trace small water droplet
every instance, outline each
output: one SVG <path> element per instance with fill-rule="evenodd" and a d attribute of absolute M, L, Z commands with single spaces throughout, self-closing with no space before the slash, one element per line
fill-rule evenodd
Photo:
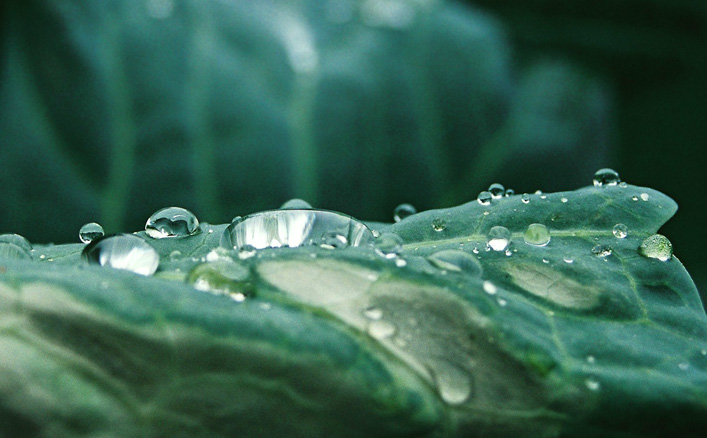
<path fill-rule="evenodd" d="M 542 263 L 547 264 L 549 264 L 549 260 L 545 258 L 543 258 L 542 261 Z"/>
<path fill-rule="evenodd" d="M 544 200 L 547 199 L 547 195 L 545 194 L 541 194 L 540 197 L 540 199 Z"/>
<path fill-rule="evenodd" d="M 382 318 L 383 314 L 382 310 L 377 307 L 373 306 L 367 308 L 363 310 L 363 313 L 365 317 L 371 320 L 379 320 Z"/>
<path fill-rule="evenodd" d="M 603 244 L 596 244 L 591 250 L 592 254 L 598 257 L 606 257 L 611 255 L 612 253 L 612 249 L 609 245 Z"/>
<path fill-rule="evenodd" d="M 398 222 L 408 217 L 417 213 L 416 208 L 412 205 L 408 203 L 404 203 L 397 206 L 394 210 L 394 222 Z"/>
<path fill-rule="evenodd" d="M 569 200 L 565 197 L 561 197 L 561 199 L 560 199 L 562 203 L 567 203 L 568 201 Z"/>
<path fill-rule="evenodd" d="M 395 263 L 397 267 L 404 267 L 407 265 L 407 261 L 404 259 L 400 257 L 396 257 L 398 258 L 395 258 Z"/>
<path fill-rule="evenodd" d="M 491 205 L 492 195 L 489 191 L 483 191 L 478 194 L 477 199 L 478 203 L 482 205 Z"/>
<path fill-rule="evenodd" d="M 507 300 L 506 300 L 502 298 L 497 298 L 497 302 L 499 306 L 504 307 L 507 305 Z"/>
<path fill-rule="evenodd" d="M 648 201 L 649 199 L 649 194 L 647 193 L 641 193 L 640 198 L 644 201 Z"/>
<path fill-rule="evenodd" d="M 550 233 L 546 226 L 538 223 L 534 223 L 529 225 L 524 235 L 524 240 L 526 244 L 537 246 L 546 246 L 550 242 L 551 238 Z"/>
<path fill-rule="evenodd" d="M 383 339 L 392 336 L 396 331 L 396 327 L 392 323 L 382 320 L 373 320 L 368 326 L 368 334 L 377 339 Z"/>
<path fill-rule="evenodd" d="M 485 292 L 490 295 L 493 295 L 497 293 L 497 287 L 491 282 L 487 280 L 483 282 L 482 287 Z"/>
<path fill-rule="evenodd" d="M 156 239 L 189 236 L 200 233 L 199 222 L 195 215 L 190 211 L 180 207 L 169 207 L 156 211 L 147 221 L 145 227 L 145 231 L 148 236 Z"/>
<path fill-rule="evenodd" d="M 82 243 L 89 243 L 94 240 L 98 238 L 103 237 L 105 234 L 103 227 L 100 224 L 93 222 L 82 225 L 79 231 L 79 238 Z"/>
<path fill-rule="evenodd" d="M 440 218 L 435 218 L 432 222 L 432 226 L 434 230 L 434 231 L 439 232 L 443 231 L 446 227 L 446 223 L 444 219 Z"/>
<path fill-rule="evenodd" d="M 521 196 L 521 202 L 525 204 L 528 204 L 530 201 L 530 195 L 526 193 L 523 193 Z"/>
<path fill-rule="evenodd" d="M 625 182 L 623 181 L 619 183 L 619 187 L 624 188 L 628 187 L 628 184 Z"/>
<path fill-rule="evenodd" d="M 689 368 L 689 364 L 687 363 L 682 363 L 678 364 L 679 369 L 683 371 L 687 371 Z"/>
<path fill-rule="evenodd" d="M 475 257 L 461 250 L 442 250 L 434 253 L 426 259 L 432 264 L 432 265 L 440 269 L 456 272 L 462 272 L 469 275 L 478 276 L 482 275 L 482 267 Z"/>
<path fill-rule="evenodd" d="M 129 271 L 146 276 L 152 275 L 157 269 L 159 265 L 159 255 L 155 249 L 148 243 L 140 237 L 130 234 L 119 234 L 102 237 L 94 240 L 85 247 L 82 252 L 82 258 L 89 263 Z"/>
<path fill-rule="evenodd" d="M 348 241 L 346 236 L 334 231 L 335 232 L 327 232 L 322 235 L 322 243 L 319 245 L 323 248 L 327 249 L 331 249 L 344 248 L 348 246 Z"/>
<path fill-rule="evenodd" d="M 574 261 L 575 260 L 569 257 L 565 257 L 564 259 L 563 257 L 563 261 L 568 264 L 572 264 Z"/>
<path fill-rule="evenodd" d="M 313 209 L 312 205 L 305 201 L 301 199 L 296 198 L 287 201 L 280 206 L 280 209 L 293 209 L 297 210 L 304 209 Z"/>
<path fill-rule="evenodd" d="M 665 235 L 655 234 L 645 239 L 641 244 L 639 248 L 639 253 L 648 258 L 657 259 L 661 261 L 666 261 L 670 260 L 673 254 L 673 249 L 672 244 Z"/>
<path fill-rule="evenodd" d="M 585 380 L 585 384 L 588 389 L 592 391 L 596 391 L 600 389 L 600 383 L 596 380 L 592 378 L 588 378 Z"/>
<path fill-rule="evenodd" d="M 396 258 L 402 250 L 403 240 L 399 235 L 391 232 L 384 232 L 375 240 L 374 244 L 376 253 L 385 258 L 390 259 Z"/>
<path fill-rule="evenodd" d="M 505 192 L 505 190 L 504 186 L 498 183 L 494 183 L 489 186 L 488 191 L 491 195 L 493 199 L 499 199 L 504 196 Z"/>
<path fill-rule="evenodd" d="M 211 262 L 203 263 L 194 267 L 187 276 L 186 281 L 198 290 L 218 294 L 227 295 L 236 301 L 240 302 L 244 301 L 247 297 L 253 296 L 254 291 L 254 287 L 252 283 L 250 270 L 244 266 L 234 262 L 230 259 L 221 259 Z"/>
<path fill-rule="evenodd" d="M 591 364 L 594 364 L 596 361 L 595 357 L 593 355 L 589 355 L 586 357 L 586 361 Z"/>
<path fill-rule="evenodd" d="M 627 237 L 628 233 L 628 227 L 622 223 L 618 223 L 613 227 L 612 232 L 615 237 L 619 239 L 623 239 Z"/>
<path fill-rule="evenodd" d="M 504 197 L 509 197 L 515 195 L 515 191 L 512 189 L 507 189 L 506 188 Z"/>
<path fill-rule="evenodd" d="M 597 187 L 612 186 L 617 185 L 620 181 L 619 174 L 612 169 L 604 168 L 599 170 L 594 174 L 593 181 L 593 185 Z"/>
<path fill-rule="evenodd" d="M 639 198 L 637 197 L 639 196 L 635 196 L 635 195 L 631 197 L 632 201 L 633 201 L 637 202 Z"/>
<path fill-rule="evenodd" d="M 508 257 L 512 256 L 513 252 L 509 249 L 506 249 L 505 254 Z"/>
<path fill-rule="evenodd" d="M 443 401 L 450 405 L 459 405 L 467 401 L 471 395 L 472 389 L 472 382 L 467 372 L 451 364 L 445 363 L 441 361 L 430 361 L 429 368 L 434 379 L 439 394 Z"/>
<path fill-rule="evenodd" d="M 511 240 L 511 235 L 510 231 L 506 228 L 502 226 L 493 226 L 489 231 L 487 238 L 487 245 L 495 251 L 505 251 L 509 244 Z"/>
<path fill-rule="evenodd" d="M 182 258 L 182 252 L 178 250 L 173 250 L 169 255 L 170 260 L 172 261 L 176 261 Z"/>
<path fill-rule="evenodd" d="M 0 235 L 0 242 L 5 243 L 13 244 L 29 253 L 33 248 L 32 244 L 24 237 L 18 234 L 13 234 L 9 233 Z"/>

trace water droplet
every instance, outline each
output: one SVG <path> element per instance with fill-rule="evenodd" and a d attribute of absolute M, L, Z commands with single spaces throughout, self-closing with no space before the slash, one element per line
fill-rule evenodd
<path fill-rule="evenodd" d="M 505 192 L 505 190 L 504 186 L 498 183 L 494 183 L 489 186 L 488 191 L 491 195 L 493 199 L 499 199 L 504 196 Z"/>
<path fill-rule="evenodd" d="M 440 218 L 435 218 L 432 222 L 432 226 L 434 230 L 434 231 L 439 232 L 443 231 L 446 227 L 446 223 L 444 219 Z"/>
<path fill-rule="evenodd" d="M 504 307 L 507 305 L 507 301 L 505 299 L 501 298 L 497 298 L 497 304 L 498 302 L 499 306 Z"/>
<path fill-rule="evenodd" d="M 540 194 L 540 199 L 544 200 L 547 199 L 547 195 L 545 194 Z"/>
<path fill-rule="evenodd" d="M 628 227 L 622 223 L 618 223 L 613 227 L 612 232 L 615 237 L 619 239 L 623 239 L 627 237 L 628 233 Z"/>
<path fill-rule="evenodd" d="M 600 389 L 600 383 L 596 380 L 592 378 L 588 378 L 585 380 L 585 384 L 588 389 L 592 391 L 596 391 Z"/>
<path fill-rule="evenodd" d="M 596 361 L 595 357 L 593 355 L 589 355 L 586 357 L 586 361 L 591 364 L 594 364 Z"/>
<path fill-rule="evenodd" d="M 431 263 L 431 264 L 440 269 L 456 272 L 461 272 L 475 276 L 480 276 L 482 273 L 482 267 L 475 257 L 461 250 L 450 249 L 452 250 L 442 250 L 434 253 L 426 259 Z"/>
<path fill-rule="evenodd" d="M 404 203 L 397 206 L 394 210 L 394 222 L 398 222 L 408 217 L 417 213 L 416 208 L 412 205 L 408 203 Z"/>
<path fill-rule="evenodd" d="M 156 211 L 147 221 L 145 227 L 146 234 L 151 237 L 156 239 L 188 236 L 200 233 L 199 222 L 195 215 L 190 211 L 180 207 L 169 207 Z"/>
<path fill-rule="evenodd" d="M 645 239 L 641 244 L 639 248 L 639 253 L 644 256 L 650 258 L 657 259 L 661 261 L 666 261 L 670 260 L 673 254 L 673 249 L 672 244 L 665 235 L 655 234 Z"/>
<path fill-rule="evenodd" d="M 560 199 L 562 203 L 567 203 L 568 201 L 569 200 L 565 197 L 561 197 L 561 199 Z"/>
<path fill-rule="evenodd" d="M 374 239 L 371 230 L 361 222 L 347 215 L 331 211 L 307 209 L 285 209 L 283 210 L 273 210 L 252 214 L 230 224 L 223 233 L 220 244 L 225 248 L 236 249 L 249 245 L 256 249 L 320 245 L 325 234 L 337 234 L 346 238 L 349 246 L 361 246 L 371 243 Z"/>
<path fill-rule="evenodd" d="M 574 261 L 575 260 L 569 257 L 565 257 L 563 260 L 564 262 L 568 264 L 572 264 Z"/>
<path fill-rule="evenodd" d="M 648 193 L 641 193 L 640 197 L 643 201 L 647 201 L 649 200 L 649 196 Z"/>
<path fill-rule="evenodd" d="M 504 197 L 509 197 L 515 195 L 515 191 L 512 189 L 507 189 L 506 188 Z"/>
<path fill-rule="evenodd" d="M 471 395 L 472 389 L 472 383 L 470 377 L 467 372 L 451 364 L 445 363 L 441 361 L 430 361 L 429 368 L 434 379 L 439 394 L 443 401 L 450 405 L 458 405 L 467 401 Z"/>
<path fill-rule="evenodd" d="M 4 259 L 21 260 L 32 260 L 31 252 L 13 243 L 5 242 L 0 242 L 0 260 Z"/>
<path fill-rule="evenodd" d="M 29 253 L 33 248 L 32 244 L 24 237 L 18 234 L 13 234 L 9 233 L 0 235 L 0 242 L 13 244 Z"/>
<path fill-rule="evenodd" d="M 404 259 L 400 257 L 396 257 L 398 258 L 395 258 L 395 263 L 397 267 L 404 267 L 407 265 L 407 261 Z"/>
<path fill-rule="evenodd" d="M 497 287 L 491 282 L 487 280 L 483 282 L 482 287 L 485 292 L 490 295 L 493 295 L 497 293 Z"/>
<path fill-rule="evenodd" d="M 678 364 L 679 369 L 683 371 L 687 371 L 689 368 L 689 364 L 687 363 L 682 363 Z"/>
<path fill-rule="evenodd" d="M 632 201 L 638 201 L 639 198 L 638 197 L 634 195 L 634 196 L 631 197 Z"/>
<path fill-rule="evenodd" d="M 525 204 L 528 204 L 530 201 L 530 195 L 526 193 L 523 193 L 521 196 L 521 202 Z"/>
<path fill-rule="evenodd" d="M 524 240 L 526 244 L 537 246 L 546 246 L 550 242 L 551 238 L 550 233 L 546 226 L 538 223 L 534 223 L 529 225 L 524 235 Z"/>
<path fill-rule="evenodd" d="M 402 250 L 403 240 L 399 235 L 389 232 L 384 232 L 375 240 L 374 244 L 376 253 L 385 258 L 392 259 L 397 257 Z"/>
<path fill-rule="evenodd" d="M 79 231 L 79 238 L 82 243 L 89 243 L 94 240 L 98 238 L 103 237 L 105 234 L 103 227 L 100 224 L 93 222 L 82 225 Z"/>
<path fill-rule="evenodd" d="M 367 308 L 363 310 L 363 313 L 365 317 L 371 320 L 379 320 L 382 318 L 383 314 L 382 310 L 380 308 L 372 306 Z"/>
<path fill-rule="evenodd" d="M 169 255 L 170 260 L 172 261 L 176 261 L 182 258 L 183 255 L 181 251 L 177 250 L 173 250 Z"/>
<path fill-rule="evenodd" d="M 628 184 L 627 183 L 622 181 L 622 182 L 619 183 L 619 187 L 624 188 L 628 187 Z"/>
<path fill-rule="evenodd" d="M 331 249 L 344 248 L 348 246 L 348 242 L 345 236 L 336 232 L 326 232 L 322 237 L 322 243 L 319 245 L 323 248 L 327 249 Z"/>
<path fill-rule="evenodd" d="M 253 295 L 254 288 L 250 276 L 250 270 L 243 266 L 230 260 L 224 259 L 220 259 L 213 262 L 209 262 L 198 265 L 193 268 L 187 276 L 186 281 L 196 289 L 216 294 L 228 295 L 233 299 L 240 302 Z"/>
<path fill-rule="evenodd" d="M 593 185 L 597 187 L 610 186 L 617 185 L 620 181 L 619 174 L 612 169 L 604 168 L 599 170 L 594 174 L 593 181 Z"/>
<path fill-rule="evenodd" d="M 396 331 L 396 327 L 392 323 L 382 320 L 373 320 L 368 326 L 368 334 L 377 339 L 383 339 L 392 336 Z"/>
<path fill-rule="evenodd" d="M 281 205 L 280 209 L 293 209 L 297 210 L 304 209 L 313 209 L 312 205 L 305 201 L 301 199 L 296 198 L 287 201 Z"/>
<path fill-rule="evenodd" d="M 543 258 L 542 261 L 542 263 L 547 264 L 549 264 L 549 260 L 545 258 Z"/>
<path fill-rule="evenodd" d="M 596 244 L 591 250 L 592 254 L 593 254 L 598 257 L 606 257 L 611 255 L 612 253 L 612 249 L 609 245 L 603 244 Z"/>
<path fill-rule="evenodd" d="M 510 231 L 506 228 L 502 226 L 493 226 L 489 231 L 487 238 L 487 243 L 489 247 L 495 251 L 505 251 L 509 244 L 511 239 L 511 235 Z"/>
<path fill-rule="evenodd" d="M 94 240 L 85 247 L 82 252 L 82 258 L 89 263 L 133 272 L 142 275 L 148 276 L 153 274 L 157 270 L 159 263 L 159 255 L 156 250 L 140 237 L 130 234 L 119 234 L 102 237 Z"/>
<path fill-rule="evenodd" d="M 483 191 L 478 194 L 477 199 L 478 203 L 482 205 L 491 205 L 492 195 L 489 191 Z"/>

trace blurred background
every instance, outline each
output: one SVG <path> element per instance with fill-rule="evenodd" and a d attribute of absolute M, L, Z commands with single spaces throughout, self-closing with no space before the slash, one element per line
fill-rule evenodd
<path fill-rule="evenodd" d="M 342 211 L 365 220 L 391 221 L 394 206 L 407 201 L 420 210 L 466 203 L 495 181 L 521 192 L 570 190 L 590 184 L 595 169 L 612 166 L 628 183 L 653 187 L 675 198 L 681 210 L 662 228 L 705 297 L 707 274 L 703 247 L 707 237 L 698 190 L 705 182 L 703 149 L 707 143 L 707 2 L 700 0 L 266 0 L 7 0 L 0 5 L 0 185 L 0 232 L 18 232 L 34 242 L 76 242 L 79 227 L 86 222 L 99 221 L 108 232 L 141 230 L 151 212 L 172 204 L 193 210 L 202 221 L 223 224 L 235 216 L 277 207 L 289 198 L 300 197 L 318 207 Z"/>

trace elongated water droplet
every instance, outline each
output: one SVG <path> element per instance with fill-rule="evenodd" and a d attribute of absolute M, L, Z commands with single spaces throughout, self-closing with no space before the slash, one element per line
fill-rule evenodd
<path fill-rule="evenodd" d="M 487 238 L 487 243 L 489 247 L 495 251 L 505 251 L 509 244 L 511 240 L 511 235 L 510 231 L 506 228 L 502 226 L 493 226 L 489 231 Z"/>
<path fill-rule="evenodd" d="M 551 238 L 550 233 L 546 226 L 538 223 L 534 223 L 529 225 L 524 235 L 524 240 L 526 244 L 537 246 L 546 246 L 550 242 Z"/>
<path fill-rule="evenodd" d="M 449 271 L 460 272 L 475 276 L 481 276 L 482 272 L 482 268 L 478 260 L 473 256 L 463 251 L 452 249 L 450 250 L 444 250 L 436 252 L 427 258 L 428 261 L 437 268 Z"/>
<path fill-rule="evenodd" d="M 611 255 L 612 253 L 612 248 L 609 246 L 605 244 L 596 244 L 591 250 L 592 254 L 598 257 L 606 257 Z"/>
<path fill-rule="evenodd" d="M 102 237 L 94 240 L 86 246 L 82 252 L 82 258 L 89 263 L 133 272 L 142 275 L 148 276 L 153 274 L 157 270 L 159 263 L 159 255 L 156 250 L 140 237 L 129 234 L 119 234 Z"/>
<path fill-rule="evenodd" d="M 523 193 L 521 196 L 521 202 L 525 204 L 528 204 L 530 201 L 530 195 L 526 193 Z"/>
<path fill-rule="evenodd" d="M 151 237 L 156 239 L 188 236 L 200 233 L 199 222 L 195 215 L 190 211 L 180 207 L 169 207 L 156 211 L 147 221 L 145 227 L 146 234 Z"/>
<path fill-rule="evenodd" d="M 375 240 L 374 244 L 376 253 L 385 258 L 391 259 L 397 257 L 402 250 L 403 240 L 399 235 L 389 232 L 384 232 Z"/>
<path fill-rule="evenodd" d="M 312 205 L 305 201 L 301 199 L 296 198 L 286 201 L 279 209 L 297 209 L 295 210 L 304 209 L 313 209 Z"/>
<path fill-rule="evenodd" d="M 13 244 L 19 247 L 28 252 L 32 251 L 33 247 L 31 243 L 24 237 L 18 234 L 13 234 L 9 233 L 0 235 L 0 242 Z"/>
<path fill-rule="evenodd" d="M 394 222 L 398 222 L 408 217 L 417 213 L 416 208 L 412 205 L 408 203 L 404 203 L 397 206 L 394 211 Z"/>
<path fill-rule="evenodd" d="M 479 193 L 477 197 L 477 201 L 482 205 L 489 205 L 491 204 L 492 196 L 490 192 L 486 191 L 483 191 Z"/>
<path fill-rule="evenodd" d="M 613 186 L 617 185 L 620 181 L 619 174 L 612 169 L 604 168 L 597 171 L 594 175 L 593 181 L 593 185 L 597 187 L 609 186 Z"/>
<path fill-rule="evenodd" d="M 104 236 L 105 234 L 103 227 L 100 224 L 93 222 L 82 225 L 79 231 L 79 238 L 82 243 L 89 243 L 96 239 Z"/>
<path fill-rule="evenodd" d="M 498 183 L 494 183 L 489 186 L 488 191 L 491 195 L 493 199 L 499 199 L 504 196 L 505 192 L 505 190 L 504 186 Z"/>
<path fill-rule="evenodd" d="M 243 266 L 230 260 L 220 259 L 213 262 L 204 263 L 196 266 L 191 270 L 186 279 L 187 283 L 191 284 L 195 289 L 212 293 L 227 295 L 236 301 L 243 301 L 248 297 L 253 295 L 254 288 L 250 275 L 250 270 Z"/>
<path fill-rule="evenodd" d="M 440 232 L 447 228 L 446 227 L 446 223 L 444 219 L 440 218 L 435 218 L 432 222 L 432 226 L 435 232 Z"/>
<path fill-rule="evenodd" d="M 246 216 L 240 220 L 232 222 L 226 229 L 221 239 L 221 246 L 231 249 L 238 249 L 244 246 L 249 245 L 256 249 L 318 245 L 322 243 L 322 236 L 337 234 L 344 237 L 350 246 L 362 246 L 373 242 L 373 233 L 363 223 L 347 215 L 332 211 L 308 209 L 286 209 L 265 211 Z"/>
<path fill-rule="evenodd" d="M 664 261 L 670 260 L 673 254 L 673 249 L 672 244 L 665 235 L 655 234 L 645 239 L 641 244 L 639 248 L 639 253 L 648 258 L 652 258 Z"/>
<path fill-rule="evenodd" d="M 628 227 L 622 223 L 618 223 L 613 227 L 612 232 L 615 237 L 619 239 L 623 239 L 627 237 L 628 233 Z"/>

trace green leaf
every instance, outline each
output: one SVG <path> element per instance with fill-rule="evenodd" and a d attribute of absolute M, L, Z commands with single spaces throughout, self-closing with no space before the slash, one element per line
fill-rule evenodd
<path fill-rule="evenodd" d="M 663 261 L 639 254 L 640 244 L 672 216 L 678 206 L 668 197 L 651 189 L 622 184 L 549 194 L 518 195 L 414 214 L 394 224 L 369 223 L 378 232 L 396 232 L 404 241 L 398 257 L 384 257 L 371 247 L 324 248 L 316 246 L 262 249 L 251 255 L 218 247 L 226 225 L 202 225 L 200 234 L 182 238 L 146 239 L 161 255 L 160 269 L 152 278 L 80 262 L 81 244 L 34 247 L 34 261 L 3 260 L 0 269 L 0 431 L 3 435 L 46 436 L 206 436 L 517 437 L 632 437 L 701 436 L 707 422 L 707 319 L 693 282 L 676 257 Z M 511 235 L 508 251 L 487 249 L 487 235 L 494 226 L 505 226 Z M 524 243 L 525 230 L 533 223 L 545 224 L 551 239 L 545 246 Z M 193 277 L 204 273 L 216 276 L 214 293 L 202 292 Z M 626 225 L 627 235 L 620 239 L 612 231 L 617 222 Z M 241 303 L 232 293 L 246 287 L 250 295 Z"/>

